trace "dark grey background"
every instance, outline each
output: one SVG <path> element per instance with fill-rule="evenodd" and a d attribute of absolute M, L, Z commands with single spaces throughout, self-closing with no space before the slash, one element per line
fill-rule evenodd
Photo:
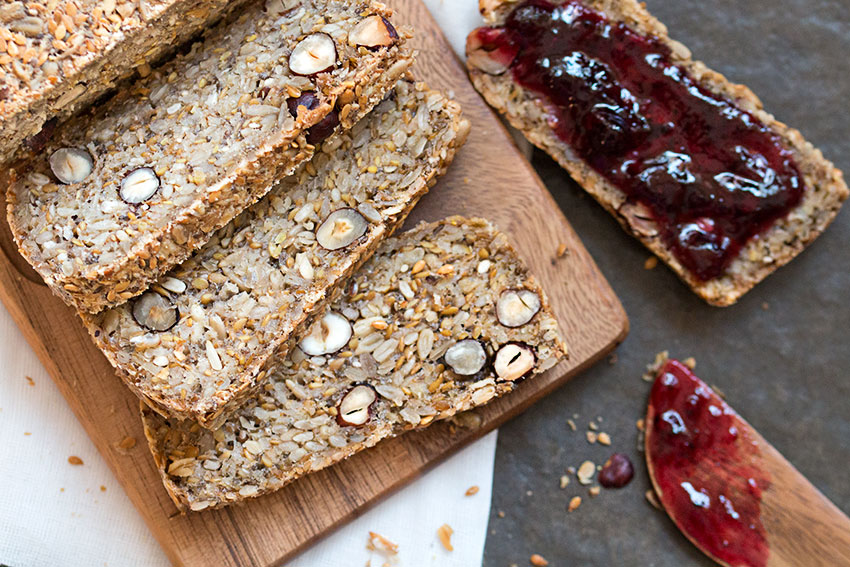
<path fill-rule="evenodd" d="M 532 162 L 622 300 L 631 322 L 631 334 L 617 351 L 617 363 L 602 362 L 500 429 L 493 500 L 485 557 L 486 567 L 526 566 L 532 553 L 544 555 L 553 567 L 714 565 L 681 536 L 667 516 L 648 505 L 643 495 L 649 486 L 642 454 L 638 452 L 635 421 L 643 415 L 649 385 L 639 378 L 657 351 L 668 349 L 676 357 L 696 356 L 699 376 L 722 389 L 728 401 L 839 507 L 850 513 L 850 278 L 850 211 L 843 211 L 829 230 L 798 258 L 767 279 L 732 308 L 709 308 L 662 265 L 648 272 L 643 266 L 650 253 L 629 236 L 548 157 L 537 151 Z M 672 36 L 690 47 L 696 57 L 734 81 L 750 85 L 773 115 L 797 128 L 842 170 L 850 171 L 850 18 L 848 0 L 646 0 L 649 10 L 669 27 Z M 637 468 L 636 478 L 627 488 L 590 499 L 575 478 L 561 491 L 558 480 L 568 466 L 578 466 L 585 458 L 601 464 L 614 450 L 629 453 Z M 588 445 L 584 437 L 588 421 L 602 415 L 602 429 L 613 435 L 613 446 Z M 567 514 L 567 503 L 577 494 L 585 500 L 577 511 Z M 565 421 L 577 412 L 579 432 L 571 432 Z"/>

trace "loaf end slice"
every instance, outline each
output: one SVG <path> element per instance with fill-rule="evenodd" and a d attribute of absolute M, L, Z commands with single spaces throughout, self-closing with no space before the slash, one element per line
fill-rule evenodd
<path fill-rule="evenodd" d="M 764 232 L 749 240 L 721 277 L 702 281 L 681 264 L 660 237 L 658 227 L 645 207 L 629 202 L 625 194 L 577 156 L 575 151 L 555 134 L 548 122 L 548 113 L 538 95 L 516 84 L 510 71 L 495 75 L 502 69 L 487 69 L 486 61 L 472 55 L 467 63 L 472 82 L 485 99 L 501 113 L 534 144 L 549 154 L 629 232 L 666 263 L 697 294 L 712 305 L 729 306 L 775 270 L 791 260 L 827 228 L 850 193 L 841 172 L 795 130 L 780 122 L 763 109 L 761 102 L 748 88 L 730 82 L 720 74 L 693 60 L 687 48 L 669 37 L 665 26 L 649 14 L 645 7 L 635 0 L 585 0 L 584 4 L 603 13 L 616 22 L 622 22 L 639 33 L 656 37 L 671 49 L 673 62 L 681 66 L 702 86 L 752 114 L 779 136 L 792 152 L 807 187 L 801 203 Z M 520 2 L 516 0 L 480 0 L 480 9 L 488 25 L 500 26 Z"/>
<path fill-rule="evenodd" d="M 426 87 L 403 79 L 392 94 L 354 128 L 331 137 L 318 148 L 314 159 L 275 187 L 271 193 L 217 233 L 209 243 L 184 264 L 174 269 L 138 299 L 96 315 L 81 315 L 93 338 L 131 389 L 164 415 L 196 421 L 205 427 L 215 427 L 266 381 L 275 361 L 285 354 L 295 337 L 302 334 L 349 277 L 401 223 L 451 161 L 470 129 L 457 103 Z"/>
<path fill-rule="evenodd" d="M 78 310 L 95 313 L 139 295 L 168 270 L 186 259 L 218 229 L 267 192 L 276 181 L 293 173 L 299 164 L 312 158 L 317 144 L 335 130 L 348 129 L 384 98 L 412 63 L 412 54 L 405 45 L 410 34 L 391 25 L 391 12 L 381 4 L 369 1 L 307 0 L 295 4 L 271 1 L 254 3 L 206 33 L 191 49 L 127 88 L 100 107 L 59 127 L 45 146 L 14 165 L 8 195 L 8 219 L 19 250 L 55 293 Z M 377 20 L 387 35 L 376 38 L 363 33 Z"/>
<path fill-rule="evenodd" d="M 8 162 L 23 147 L 34 147 L 43 144 L 58 120 L 63 120 L 96 100 L 136 71 L 143 76 L 150 72 L 150 65 L 199 33 L 225 14 L 245 4 L 245 0 L 166 0 L 151 2 L 85 0 L 63 3 L 40 0 L 23 2 L 9 0 L 0 5 L 1 39 L 15 47 L 0 56 L 0 134 L 0 163 Z"/>
<path fill-rule="evenodd" d="M 168 420 L 143 405 L 142 412 L 146 435 L 166 488 L 180 509 L 195 511 L 223 506 L 274 491 L 295 479 L 338 462 L 385 439 L 483 405 L 555 365 L 567 352 L 545 294 L 504 235 L 485 220 L 452 217 L 435 223 L 422 224 L 385 242 L 373 258 L 354 275 L 344 294 L 331 305 L 323 318 L 272 374 L 263 388 L 215 432 L 192 427 L 190 423 Z M 316 346 L 323 341 L 337 351 L 324 354 Z"/>

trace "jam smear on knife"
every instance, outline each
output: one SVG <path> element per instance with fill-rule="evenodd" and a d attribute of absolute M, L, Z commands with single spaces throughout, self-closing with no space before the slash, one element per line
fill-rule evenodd
<path fill-rule="evenodd" d="M 677 525 L 704 551 L 732 566 L 763 567 L 767 564 L 769 549 L 760 513 L 762 492 L 770 486 L 770 476 L 762 469 L 759 443 L 750 434 L 750 427 L 706 384 L 696 377 L 688 367 L 676 360 L 668 360 L 659 371 L 651 392 L 646 443 L 647 455 L 662 504 Z"/>

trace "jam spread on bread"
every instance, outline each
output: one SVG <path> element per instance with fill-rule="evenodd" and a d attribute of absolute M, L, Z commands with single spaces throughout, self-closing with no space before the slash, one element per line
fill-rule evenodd
<path fill-rule="evenodd" d="M 760 517 L 762 491 L 770 487 L 769 476 L 760 466 L 760 449 L 757 441 L 751 438 L 749 426 L 706 384 L 697 378 L 687 366 L 676 360 L 668 360 L 659 370 L 651 393 L 646 443 L 647 459 L 663 505 L 682 531 L 706 552 L 729 565 L 762 566 L 766 564 L 769 553 L 765 532 Z"/>
<path fill-rule="evenodd" d="M 659 228 L 660 236 L 681 264 L 702 282 L 722 276 L 743 246 L 800 203 L 805 186 L 792 154 L 778 135 L 733 102 L 704 88 L 682 67 L 674 63 L 670 48 L 655 37 L 645 36 L 574 0 L 556 4 L 545 0 L 525 0 L 514 9 L 502 27 L 479 28 L 475 38 L 502 69 L 508 68 L 517 83 L 537 94 L 547 110 L 550 127 L 585 163 L 626 194 L 628 201 L 645 206 Z"/>

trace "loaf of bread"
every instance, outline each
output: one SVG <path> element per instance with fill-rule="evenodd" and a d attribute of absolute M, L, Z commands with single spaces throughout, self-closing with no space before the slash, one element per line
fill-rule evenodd
<path fill-rule="evenodd" d="M 206 33 L 204 40 L 88 114 L 73 119 L 55 131 L 46 146 L 13 167 L 8 195 L 8 219 L 16 242 L 24 256 L 56 294 L 81 311 L 96 312 L 140 294 L 169 269 L 183 261 L 220 228 L 312 156 L 316 145 L 338 127 L 346 130 L 380 102 L 413 61 L 404 44 L 408 34 L 392 27 L 389 10 L 374 1 L 310 0 L 294 3 L 269 0 L 252 4 Z"/>
<path fill-rule="evenodd" d="M 219 232 L 187 262 L 175 268 L 138 299 L 96 315 L 81 315 L 94 339 L 129 387 L 158 411 L 166 415 L 198 422 L 205 427 L 215 427 L 266 381 L 272 365 L 286 353 L 295 337 L 301 335 L 356 269 L 402 221 L 452 160 L 456 150 L 465 140 L 470 125 L 461 115 L 459 105 L 425 86 L 402 79 L 391 96 L 351 130 L 334 135 L 321 145 L 315 158 Z"/>
<path fill-rule="evenodd" d="M 692 58 L 686 47 L 668 37 L 666 28 L 636 0 L 480 0 L 480 8 L 488 27 L 473 31 L 467 42 L 468 67 L 472 81 L 481 94 L 533 143 L 554 158 L 633 235 L 673 269 L 696 293 L 713 305 L 730 305 L 765 277 L 797 255 L 828 226 L 849 194 L 841 173 L 795 130 L 788 127 L 763 110 L 759 99 L 746 87 L 732 83 Z M 538 58 L 541 73 L 547 74 L 545 91 L 532 86 L 526 53 L 504 30 L 522 20 L 520 25 L 573 26 L 575 45 L 563 44 L 563 53 L 555 51 L 558 40 L 541 39 L 534 49 L 551 50 L 554 56 Z M 714 105 L 717 124 L 702 122 L 657 93 L 667 88 L 666 80 L 682 84 L 699 104 Z M 693 129 L 693 139 L 708 148 L 679 147 L 660 141 L 671 129 L 677 136 L 687 128 Z M 631 92 L 622 86 L 625 74 L 636 72 L 638 64 L 657 69 L 659 79 L 639 79 Z M 739 222 L 742 238 L 726 237 L 713 209 Z M 722 134 L 723 129 L 761 136 L 770 148 L 749 147 L 735 135 Z M 765 198 L 780 204 L 760 218 L 748 202 Z M 715 175 L 713 153 L 737 154 L 722 173 Z M 557 114 L 572 112 L 586 103 L 589 113 L 576 117 L 574 126 Z M 636 180 L 637 193 L 628 193 L 613 180 L 630 176 Z M 630 49 L 646 50 L 623 68 L 613 68 L 619 58 L 631 57 Z M 609 167 L 603 159 L 609 152 L 622 154 L 621 162 Z M 550 98 L 553 91 L 576 97 L 556 103 Z M 777 155 L 778 169 L 768 165 L 771 150 Z M 699 172 L 701 158 L 710 163 L 706 171 Z M 692 189 L 707 180 L 709 191 Z M 694 265 L 716 262 L 703 272 Z M 557 9 L 559 17 L 540 16 Z M 613 44 L 625 37 L 631 45 Z M 784 180 L 789 191 L 777 189 Z"/>
<path fill-rule="evenodd" d="M 137 70 L 142 76 L 150 72 L 149 64 L 180 45 L 208 26 L 226 12 L 241 6 L 246 0 L 74 0 L 61 2 L 45 0 L 5 0 L 0 6 L 0 150 L 0 164 L 9 161 L 22 145 L 39 146 L 57 121 L 88 105 Z"/>
<path fill-rule="evenodd" d="M 419 226 L 385 242 L 373 258 L 354 275 L 343 296 L 336 300 L 256 394 L 229 420 L 212 432 L 183 421 L 167 420 L 143 405 L 142 410 L 145 432 L 166 488 L 179 508 L 196 511 L 226 505 L 273 491 L 299 477 L 340 461 L 387 438 L 485 404 L 555 365 L 566 351 L 544 293 L 503 234 L 483 220 L 454 217 Z"/>

